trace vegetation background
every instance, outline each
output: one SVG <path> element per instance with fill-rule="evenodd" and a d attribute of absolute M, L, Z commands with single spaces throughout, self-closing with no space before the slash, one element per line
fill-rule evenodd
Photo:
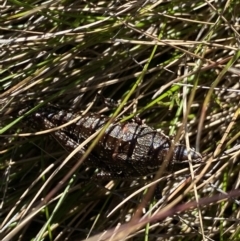
<path fill-rule="evenodd" d="M 240 240 L 240 199 L 239 125 L 240 73 L 239 49 L 240 39 L 240 2 L 236 0 L 223 1 L 217 0 L 194 1 L 162 0 L 126 1 L 122 0 L 102 1 L 76 1 L 72 0 L 58 1 L 24 1 L 11 0 L 2 2 L 0 18 L 1 22 L 0 29 L 0 104 L 1 108 L 0 131 L 1 136 L 0 163 L 1 176 L 0 203 L 0 240 L 109 240 L 166 240 Z M 48 133 L 39 135 L 41 128 L 32 129 L 28 124 L 29 116 L 18 116 L 14 113 L 31 102 L 36 110 L 41 105 L 51 103 L 69 111 L 86 110 L 110 115 L 113 111 L 109 111 L 99 99 L 95 98 L 98 93 L 119 102 L 121 110 L 129 109 L 121 116 L 130 118 L 137 115 L 151 127 L 162 130 L 165 134 L 176 136 L 181 142 L 196 148 L 202 155 L 204 164 L 181 166 L 167 173 L 164 172 L 158 180 L 164 186 L 162 198 L 153 197 L 146 186 L 150 182 L 145 178 L 126 180 L 90 181 L 84 178 L 95 170 L 89 170 L 81 166 L 71 174 L 76 161 L 72 160 L 61 166 L 68 154 Z M 56 187 L 60 181 L 61 188 Z M 196 182 L 191 181 L 191 175 Z"/>

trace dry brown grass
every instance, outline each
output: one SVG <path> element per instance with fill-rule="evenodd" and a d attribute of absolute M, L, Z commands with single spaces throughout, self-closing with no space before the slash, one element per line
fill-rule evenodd
<path fill-rule="evenodd" d="M 0 239 L 5 240 L 96 240 L 107 230 L 103 239 L 121 240 L 178 240 L 240 240 L 239 218 L 240 192 L 239 132 L 240 68 L 239 55 L 240 31 L 239 4 L 238 0 L 226 1 L 67 1 L 5 1 L 1 8 L 0 42 L 1 46 L 0 58 L 1 74 L 0 98 L 1 112 L 0 128 L 1 140 L 0 158 L 1 167 L 1 224 Z M 40 103 L 44 105 L 50 102 L 66 109 L 77 109 L 84 110 L 92 103 L 91 111 L 104 112 L 104 106 L 95 98 L 97 91 L 106 97 L 115 99 L 129 108 L 129 118 L 137 114 L 149 125 L 155 128 L 161 128 L 166 134 L 175 135 L 180 131 L 182 142 L 195 148 L 202 153 L 205 164 L 200 166 L 199 173 L 194 172 L 199 165 L 184 167 L 175 167 L 173 171 L 161 177 L 160 182 L 165 186 L 162 200 L 151 199 L 145 204 L 144 199 L 146 179 L 96 182 L 85 178 L 93 173 L 81 167 L 68 178 L 63 179 L 73 167 L 74 161 L 70 161 L 63 168 L 61 165 L 68 154 L 48 134 L 42 135 L 32 134 L 42 129 L 31 130 L 27 123 L 27 118 L 17 118 L 13 113 L 30 101 L 36 106 Z M 54 188 L 62 179 L 67 180 L 58 191 Z M 190 175 L 194 178 L 195 182 L 191 182 Z M 31 132 L 31 136 L 22 135 Z"/>

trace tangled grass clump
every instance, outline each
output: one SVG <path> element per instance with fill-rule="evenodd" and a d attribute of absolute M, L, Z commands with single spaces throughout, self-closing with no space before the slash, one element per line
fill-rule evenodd
<path fill-rule="evenodd" d="M 240 192 L 239 183 L 240 168 L 239 149 L 240 54 L 239 46 L 240 34 L 239 1 L 96 1 L 67 1 L 6 1 L 1 9 L 0 59 L 1 73 L 0 98 L 1 112 L 0 126 L 1 144 L 0 155 L 1 185 L 1 225 L 0 239 L 4 241 L 11 240 L 124 240 L 193 240 L 240 240 L 239 219 Z M 71 111 L 89 109 L 94 112 L 113 114 L 96 98 L 97 92 L 107 98 L 111 98 L 119 102 L 119 112 L 124 110 L 124 114 L 118 118 L 131 118 L 137 115 L 150 126 L 161 129 L 165 133 L 174 136 L 189 147 L 194 147 L 202 154 L 204 163 L 200 165 L 174 166 L 172 170 L 162 173 L 158 180 L 162 188 L 162 198 L 158 199 L 149 193 L 149 182 L 145 177 L 134 180 L 103 180 L 98 182 L 85 178 L 99 171 L 81 167 L 73 171 L 74 161 L 66 158 L 68 154 L 50 135 L 28 125 L 29 115 L 21 116 L 15 114 L 29 103 L 33 105 L 31 112 L 49 103 Z"/>

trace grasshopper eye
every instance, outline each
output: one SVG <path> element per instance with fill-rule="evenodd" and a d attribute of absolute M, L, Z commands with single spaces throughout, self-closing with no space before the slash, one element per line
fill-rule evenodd
<path fill-rule="evenodd" d="M 189 160 L 188 157 L 188 155 L 190 155 L 193 162 L 197 163 L 201 161 L 202 157 L 200 153 L 197 152 L 193 149 L 189 149 L 189 150 L 185 147 L 187 146 L 181 145 L 176 145 L 174 149 L 174 158 L 175 160 L 184 161 Z"/>

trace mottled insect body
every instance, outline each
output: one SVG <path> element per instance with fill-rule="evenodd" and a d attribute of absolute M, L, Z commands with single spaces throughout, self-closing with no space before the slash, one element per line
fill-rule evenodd
<path fill-rule="evenodd" d="M 84 162 L 85 165 L 97 167 L 103 170 L 106 176 L 118 178 L 119 177 L 135 177 L 148 175 L 157 171 L 165 159 L 169 151 L 172 144 L 170 138 L 146 125 L 142 125 L 134 122 L 116 122 L 109 125 L 102 137 L 93 150 L 89 157 Z M 72 151 L 80 144 L 101 128 L 108 122 L 109 118 L 95 113 L 89 113 L 80 117 L 78 121 L 54 132 L 53 135 L 66 150 Z M 62 111 L 54 108 L 43 108 L 33 115 L 34 121 L 44 129 L 50 129 L 67 123 L 82 114 L 78 113 L 74 114 L 66 111 Z M 176 144 L 173 149 L 173 153 L 169 163 L 173 165 L 176 160 L 179 162 L 186 162 L 188 159 L 188 152 L 185 146 L 180 144 Z M 190 148 L 189 153 L 194 162 L 201 162 L 201 155 Z M 78 159 L 84 153 L 84 149 L 77 154 Z"/>

